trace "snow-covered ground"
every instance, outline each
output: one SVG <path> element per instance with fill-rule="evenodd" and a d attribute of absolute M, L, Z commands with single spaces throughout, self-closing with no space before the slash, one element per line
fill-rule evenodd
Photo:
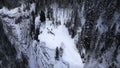
<path fill-rule="evenodd" d="M 83 65 L 85 64 L 83 64 L 80 56 L 76 48 L 76 46 L 74 42 L 74 39 L 72 39 L 68 32 L 67 28 L 63 25 L 61 25 L 56 28 L 55 29 L 54 25 L 50 25 L 52 24 L 52 21 L 46 21 L 46 25 L 40 28 L 41 33 L 42 32 L 39 36 L 40 43 L 41 42 L 45 42 L 45 46 L 50 47 L 48 48 L 55 49 L 57 47 L 62 47 L 64 50 L 63 55 L 62 59 L 63 57 L 63 60 L 69 63 L 71 64 L 69 65 L 73 66 L 70 68 L 83 68 Z"/>
<path fill-rule="evenodd" d="M 76 48 L 75 42 L 74 38 L 73 40 L 69 34 L 68 29 L 65 27 L 64 22 L 65 24 L 68 19 L 69 19 L 69 13 L 65 12 L 67 13 L 63 13 L 66 11 L 60 10 L 56 13 L 57 15 L 55 16 L 59 16 L 57 18 L 58 22 L 59 20 L 61 24 L 60 23 L 57 27 L 57 25 L 52 23 L 53 21 L 48 20 L 44 23 L 46 24 L 41 23 L 40 30 L 39 38 L 40 42 L 40 43 L 44 42 L 46 47 L 49 47 L 51 49 L 56 49 L 56 47 L 60 47 L 58 48 L 62 47 L 63 49 L 63 55 L 62 57 L 63 61 L 68 62 L 70 66 L 70 68 L 83 68 L 84 64 L 83 64 L 80 56 Z M 68 14 L 68 15 L 64 15 L 67 14 Z M 36 18 L 38 18 L 37 16 Z"/>

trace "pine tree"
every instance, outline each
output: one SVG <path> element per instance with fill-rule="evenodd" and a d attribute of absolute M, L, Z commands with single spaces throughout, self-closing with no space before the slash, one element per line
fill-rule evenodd
<path fill-rule="evenodd" d="M 55 59 L 58 60 L 59 60 L 59 51 L 57 46 L 56 50 Z"/>
<path fill-rule="evenodd" d="M 45 20 L 45 13 L 42 11 L 41 10 L 40 17 L 41 22 L 45 22 L 46 18 Z"/>

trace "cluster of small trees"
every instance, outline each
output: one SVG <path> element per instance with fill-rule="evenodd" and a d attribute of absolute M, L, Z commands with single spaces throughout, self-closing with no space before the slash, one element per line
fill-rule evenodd
<path fill-rule="evenodd" d="M 63 48 L 61 46 L 60 48 L 56 47 L 55 59 L 58 60 L 60 60 L 61 56 L 62 58 L 63 52 Z"/>

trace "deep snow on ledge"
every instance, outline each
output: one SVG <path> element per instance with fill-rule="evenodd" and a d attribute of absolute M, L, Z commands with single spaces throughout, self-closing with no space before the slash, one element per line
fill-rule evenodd
<path fill-rule="evenodd" d="M 56 47 L 60 47 L 64 49 L 63 50 L 62 60 L 69 63 L 70 68 L 83 68 L 84 64 L 83 65 L 82 60 L 79 54 L 77 48 L 76 50 L 75 40 L 71 38 L 71 36 L 69 34 L 68 30 L 65 26 L 64 24 L 70 19 L 72 11 L 71 9 L 58 9 L 58 8 L 54 6 L 54 7 L 52 5 L 53 10 L 54 8 L 53 14 L 53 18 L 54 16 L 55 20 L 54 22 L 61 22 L 58 24 L 53 24 L 53 22 L 52 20 L 48 20 L 48 18 L 45 23 L 46 24 L 42 24 L 42 22 L 40 28 L 40 33 L 38 37 L 38 38 L 40 41 L 40 43 L 44 42 L 45 44 L 45 46 L 50 47 L 48 48 L 55 49 Z M 39 23 L 39 20 L 38 21 Z"/>
<path fill-rule="evenodd" d="M 50 47 L 48 48 L 55 49 L 57 47 L 62 47 L 64 52 L 63 51 L 63 56 L 62 57 L 63 61 L 65 61 L 69 63 L 71 68 L 83 68 L 83 65 L 85 64 L 83 64 L 80 56 L 76 48 L 76 46 L 74 40 L 75 39 L 72 39 L 68 32 L 68 29 L 62 24 L 56 27 L 53 25 L 52 26 L 52 21 L 50 21 L 48 20 L 44 26 L 41 26 L 40 31 L 41 32 L 42 32 L 39 36 L 39 38 L 40 42 L 44 42 L 45 44 L 45 46 Z"/>

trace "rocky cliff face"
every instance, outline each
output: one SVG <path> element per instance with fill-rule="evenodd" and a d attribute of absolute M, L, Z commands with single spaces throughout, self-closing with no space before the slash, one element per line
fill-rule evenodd
<path fill-rule="evenodd" d="M 118 60 L 119 54 L 119 48 L 120 42 L 119 44 L 120 38 L 119 40 L 120 34 L 120 28 L 119 17 L 120 19 L 119 14 L 120 16 L 119 11 L 119 7 L 118 2 L 120 2 L 116 0 L 112 1 L 109 1 L 106 0 L 102 1 L 85 2 L 84 9 L 85 18 L 85 22 L 84 24 L 81 28 L 81 32 L 79 36 L 79 39 L 77 44 L 78 48 L 80 51 L 81 53 L 81 49 L 84 48 L 85 48 L 85 55 L 82 56 L 87 58 L 84 58 L 87 65 L 85 66 L 88 67 L 95 68 L 93 67 L 99 68 L 103 67 L 108 68 L 119 68 L 119 58 Z M 95 64 L 92 62 L 96 62 Z M 91 65 L 93 64 L 93 66 L 89 66 Z M 98 65 L 99 64 L 101 65 Z"/>
<path fill-rule="evenodd" d="M 3 68 L 85 68 L 119 68 L 120 66 L 120 12 L 120 4 L 119 6 L 120 1 L 118 0 L 99 0 L 101 1 L 94 0 L 88 1 L 90 0 L 16 0 L 11 0 L 13 1 L 5 0 L 0 0 L 0 28 L 1 26 L 0 33 L 1 37 L 0 38 L 0 67 Z"/>
<path fill-rule="evenodd" d="M 12 45 L 5 33 L 4 28 L 3 30 L 4 26 L 3 28 L 3 22 L 2 24 L 3 20 L 0 19 L 0 28 L 1 26 L 0 33 L 1 37 L 0 38 L 0 68 L 25 68 L 30 67 L 28 65 L 28 61 L 26 56 L 22 53 L 21 53 L 20 57 L 22 58 L 17 58 L 17 52 L 13 44 Z"/>

